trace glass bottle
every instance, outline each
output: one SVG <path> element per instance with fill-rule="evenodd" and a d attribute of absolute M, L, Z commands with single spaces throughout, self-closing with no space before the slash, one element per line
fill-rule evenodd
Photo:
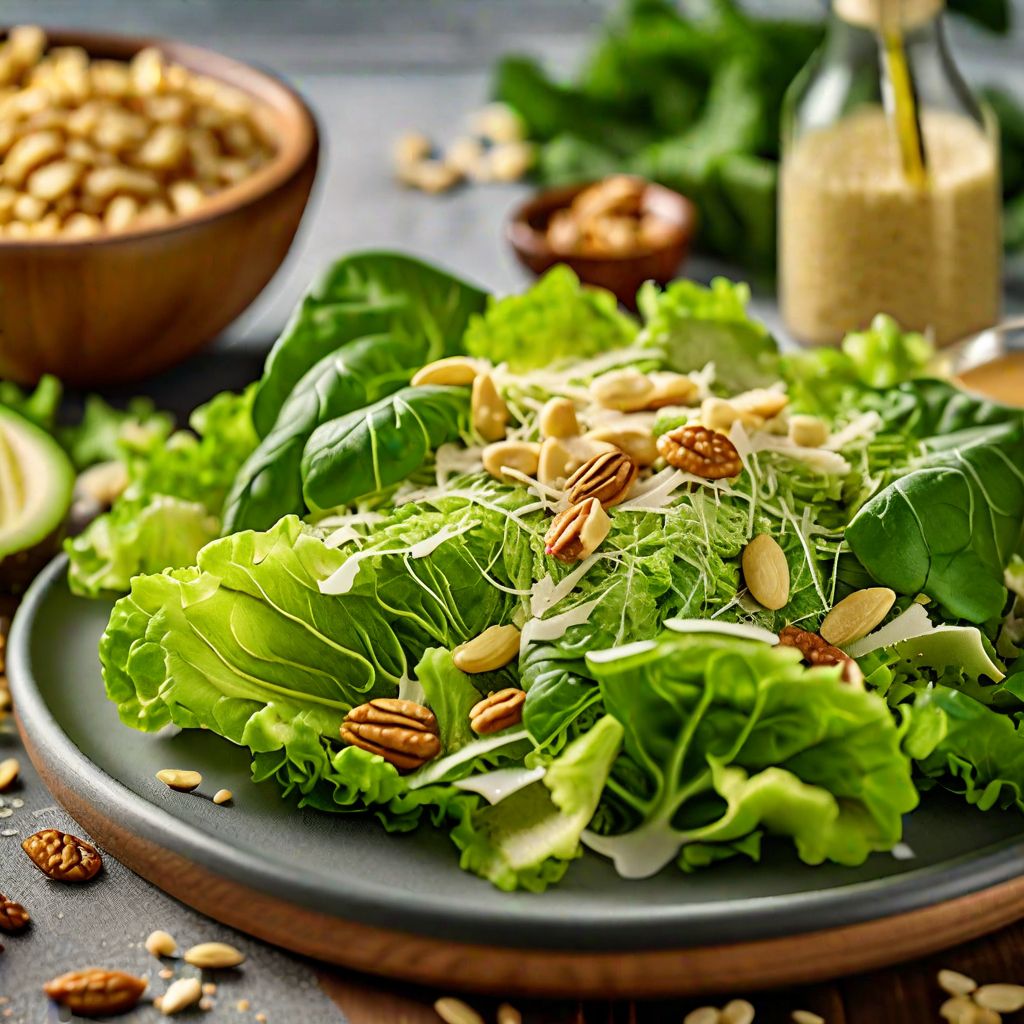
<path fill-rule="evenodd" d="M 997 322 L 1001 303 L 1001 203 L 996 122 L 967 87 L 951 56 L 944 29 L 942 0 L 834 0 L 824 44 L 791 87 L 784 106 L 779 221 L 779 280 L 781 309 L 788 329 L 799 340 L 815 344 L 837 344 L 848 331 L 866 327 L 877 312 L 888 312 L 908 329 L 930 332 L 938 344 L 949 343 Z"/>

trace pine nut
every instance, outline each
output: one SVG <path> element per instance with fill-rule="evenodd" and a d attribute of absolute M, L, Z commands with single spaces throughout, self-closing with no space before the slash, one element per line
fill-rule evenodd
<path fill-rule="evenodd" d="M 160 999 L 159 1010 L 165 1016 L 173 1015 L 196 1004 L 200 999 L 202 994 L 200 981 L 196 978 L 180 978 L 171 984 Z"/>
<path fill-rule="evenodd" d="M 814 1012 L 801 1009 L 799 1009 L 792 1012 L 791 1019 L 795 1024 L 826 1024 L 825 1018 Z"/>
<path fill-rule="evenodd" d="M 541 438 L 566 438 L 579 434 L 579 427 L 574 404 L 570 399 L 562 397 L 553 397 L 543 407 L 540 413 L 538 422 Z"/>
<path fill-rule="evenodd" d="M 976 981 L 971 977 L 950 969 L 943 969 L 938 972 L 937 977 L 938 984 L 944 991 L 952 995 L 966 995 L 972 992 L 978 987 Z"/>
<path fill-rule="evenodd" d="M 171 957 L 177 952 L 177 944 L 173 937 L 167 932 L 162 930 L 154 930 L 145 941 L 145 947 L 148 953 L 155 957 Z"/>
<path fill-rule="evenodd" d="M 20 770 L 20 764 L 18 760 L 12 757 L 0 762 L 0 793 L 5 792 L 12 787 L 18 777 Z"/>
<path fill-rule="evenodd" d="M 483 450 L 482 461 L 484 468 L 491 476 L 503 480 L 508 479 L 502 470 L 509 468 L 531 477 L 537 473 L 541 448 L 540 444 L 522 441 L 500 441 L 489 445 Z"/>
<path fill-rule="evenodd" d="M 657 460 L 658 455 L 656 439 L 651 430 L 644 426 L 627 424 L 620 426 L 606 426 L 589 431 L 583 438 L 613 445 L 628 455 L 641 467 L 650 466 Z"/>
<path fill-rule="evenodd" d="M 978 1006 L 1002 1013 L 1014 1013 L 1024 1008 L 1024 986 L 1009 983 L 985 984 L 973 992 L 973 997 Z"/>
<path fill-rule="evenodd" d="M 497 1010 L 497 1024 L 522 1024 L 522 1014 L 514 1007 L 507 1003 L 501 1003 Z"/>
<path fill-rule="evenodd" d="M 684 1017 L 683 1024 L 719 1024 L 720 1018 L 720 1012 L 717 1008 L 710 1006 L 703 1006 L 693 1010 Z"/>
<path fill-rule="evenodd" d="M 471 385 L 483 368 L 482 362 L 463 356 L 454 356 L 437 360 L 422 367 L 412 378 L 411 386 L 439 385 L 458 386 Z"/>
<path fill-rule="evenodd" d="M 452 652 L 454 664 L 459 670 L 469 674 L 475 674 L 497 670 L 512 662 L 518 656 L 520 644 L 520 631 L 513 625 L 493 625 L 473 639 L 455 647 Z"/>
<path fill-rule="evenodd" d="M 729 401 L 716 397 L 709 397 L 702 402 L 700 412 L 700 422 L 709 429 L 727 432 L 740 415 L 738 410 Z"/>
<path fill-rule="evenodd" d="M 434 1006 L 435 1011 L 445 1024 L 484 1024 L 483 1017 L 461 1000 L 453 997 L 444 997 L 435 1001 Z"/>
<path fill-rule="evenodd" d="M 34 170 L 28 178 L 26 186 L 29 193 L 39 199 L 48 202 L 53 202 L 70 192 L 75 186 L 82 172 L 82 166 L 70 160 L 58 160 Z"/>
<path fill-rule="evenodd" d="M 214 795 L 212 799 L 213 803 L 219 805 L 225 804 L 233 799 L 233 794 L 231 790 L 225 789 L 219 789 Z"/>
<path fill-rule="evenodd" d="M 172 789 L 182 792 L 190 792 L 196 789 L 202 782 L 202 776 L 199 772 L 187 770 L 166 769 L 156 772 L 156 778 Z"/>
<path fill-rule="evenodd" d="M 474 378 L 472 386 L 471 413 L 473 427 L 483 440 L 491 442 L 503 439 L 506 434 L 508 415 L 507 407 L 496 387 L 490 373 L 481 373 Z"/>
<path fill-rule="evenodd" d="M 210 969 L 224 969 L 239 966 L 246 958 L 244 954 L 229 944 L 217 942 L 206 942 L 192 947 L 185 952 L 183 957 L 186 962 L 196 967 Z"/>
<path fill-rule="evenodd" d="M 655 386 L 649 377 L 634 368 L 626 368 L 607 373 L 595 379 L 591 384 L 590 391 L 595 401 L 600 405 L 626 412 L 642 410 L 654 394 Z"/>
<path fill-rule="evenodd" d="M 741 999 L 731 1000 L 722 1010 L 720 1017 L 720 1024 L 753 1024 L 756 1014 L 755 1008 L 749 1001 Z"/>

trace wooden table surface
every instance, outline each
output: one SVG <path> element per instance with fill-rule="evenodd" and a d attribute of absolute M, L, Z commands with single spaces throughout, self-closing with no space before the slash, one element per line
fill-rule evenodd
<path fill-rule="evenodd" d="M 442 140 L 456 136 L 462 116 L 486 98 L 487 68 L 498 53 L 525 49 L 563 66 L 569 66 L 609 4 L 607 0 L 380 0 L 373 3 L 345 0 L 201 0 L 136 3 L 131 0 L 3 0 L 4 21 L 85 26 L 179 37 L 274 67 L 308 96 L 320 120 L 326 144 L 319 189 L 294 252 L 269 290 L 219 343 L 251 351 L 252 373 L 309 279 L 334 256 L 358 247 L 399 247 L 439 260 L 499 291 L 519 287 L 523 279 L 499 234 L 508 209 L 523 193 L 517 186 L 468 189 L 434 199 L 398 190 L 389 176 L 389 148 L 398 131 L 424 130 Z M 787 1021 L 793 1009 L 813 1010 L 832 1024 L 932 1024 L 943 998 L 934 978 L 939 967 L 952 967 L 985 982 L 1024 981 L 1024 925 L 1016 925 L 993 936 L 922 961 L 806 989 L 762 994 L 729 991 L 700 1003 L 634 1003 L 514 1002 L 528 1024 L 609 1024 L 679 1022 L 693 1006 L 745 996 L 756 1006 L 758 1024 Z M 432 1000 L 451 993 L 421 990 L 396 983 L 320 970 L 321 985 L 353 1024 L 436 1024 Z M 159 399 L 183 409 L 228 384 L 214 354 L 151 384 Z M 974 35 L 960 33 L 968 67 L 985 68 L 985 78 L 1012 82 L 1024 93 L 1020 56 L 1024 41 L 1021 36 L 997 46 Z M 772 0 L 771 8 L 814 12 L 815 0 Z M 770 291 L 758 295 L 758 312 L 775 323 Z M 466 998 L 492 1021 L 496 1000 Z M 717 269 L 697 261 L 690 272 L 704 278 Z M 291 1024 L 304 1024 L 299 1008 Z"/>

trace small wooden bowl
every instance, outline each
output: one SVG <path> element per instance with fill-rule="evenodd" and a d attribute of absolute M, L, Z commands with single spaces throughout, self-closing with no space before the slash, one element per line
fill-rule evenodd
<path fill-rule="evenodd" d="M 73 386 L 98 386 L 137 379 L 176 364 L 204 346 L 250 305 L 279 267 L 289 249 L 309 197 L 317 166 L 318 132 L 311 112 L 295 92 L 273 76 L 218 54 L 174 41 L 47 29 L 50 45 L 79 45 L 94 57 L 127 60 L 145 46 L 156 46 L 172 61 L 238 88 L 268 107 L 276 124 L 279 150 L 270 161 L 236 186 L 210 197 L 195 213 L 176 217 L 165 225 L 79 239 L 0 240 L 0 377 L 28 384 L 51 372 Z"/>
<path fill-rule="evenodd" d="M 555 212 L 569 206 L 575 197 L 595 182 L 582 182 L 574 185 L 547 189 L 538 192 L 514 211 L 508 224 L 506 235 L 520 262 L 535 274 L 540 275 L 557 263 L 567 264 L 583 282 L 610 290 L 628 308 L 635 309 L 636 291 L 645 280 L 653 280 L 662 285 L 673 279 L 686 257 L 697 226 L 697 215 L 695 205 L 683 195 L 655 183 L 646 183 L 643 199 L 644 210 L 677 226 L 676 237 L 661 247 L 623 256 L 591 256 L 559 254 L 550 247 L 546 234 L 548 223 Z"/>

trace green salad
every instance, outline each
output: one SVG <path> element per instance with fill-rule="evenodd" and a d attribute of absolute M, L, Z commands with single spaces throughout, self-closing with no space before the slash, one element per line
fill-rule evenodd
<path fill-rule="evenodd" d="M 445 829 L 464 867 L 503 889 L 544 890 L 587 850 L 610 859 L 623 877 L 646 877 L 672 864 L 687 873 L 730 857 L 758 859 L 765 844 L 790 843 L 803 862 L 854 865 L 897 844 L 922 791 L 941 784 L 980 809 L 1024 807 L 1024 412 L 975 399 L 927 373 L 929 344 L 883 316 L 835 350 L 782 355 L 766 328 L 747 316 L 747 288 L 725 280 L 643 287 L 637 320 L 559 266 L 523 293 L 501 298 L 401 254 L 359 253 L 338 261 L 307 295 L 268 358 L 262 378 L 242 395 L 219 395 L 177 433 L 148 413 L 113 440 L 127 471 L 123 496 L 68 547 L 71 585 L 80 594 L 120 593 L 99 649 L 106 689 L 126 725 L 152 733 L 170 726 L 207 729 L 251 751 L 254 780 L 274 780 L 290 806 L 375 815 L 387 830 Z"/>

